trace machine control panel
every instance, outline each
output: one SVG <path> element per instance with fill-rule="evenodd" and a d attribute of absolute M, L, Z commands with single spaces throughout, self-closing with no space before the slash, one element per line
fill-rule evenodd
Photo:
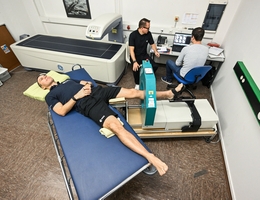
<path fill-rule="evenodd" d="M 90 26 L 87 33 L 88 37 L 92 37 L 92 35 L 94 35 L 100 37 L 101 37 L 101 27 L 97 26 Z"/>

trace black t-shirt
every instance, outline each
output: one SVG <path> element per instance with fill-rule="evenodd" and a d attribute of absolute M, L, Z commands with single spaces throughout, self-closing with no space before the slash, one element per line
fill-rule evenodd
<path fill-rule="evenodd" d="M 67 103 L 83 86 L 77 81 L 69 79 L 61 83 L 58 83 L 58 85 L 54 85 L 50 90 L 50 92 L 46 95 L 45 99 L 47 104 L 52 108 L 56 105 L 56 103 L 60 102 L 63 104 Z"/>
<path fill-rule="evenodd" d="M 147 48 L 148 42 L 150 45 L 154 44 L 154 41 L 152 35 L 150 31 L 146 34 L 141 35 L 138 31 L 139 30 L 136 30 L 132 32 L 129 37 L 129 46 L 134 46 L 134 52 L 137 60 L 139 56 L 140 57 L 147 55 Z"/>
<path fill-rule="evenodd" d="M 94 120 L 100 125 L 104 124 L 103 123 L 105 118 L 104 118 L 102 123 L 98 120 L 104 115 L 107 117 L 111 115 L 117 115 L 108 107 L 109 99 L 115 98 L 120 91 L 122 87 L 108 87 L 104 88 L 100 86 L 91 88 L 91 94 L 84 97 L 78 100 L 74 106 L 74 109 L 84 115 L 89 117 Z M 45 98 L 46 102 L 51 109 L 59 102 L 63 104 L 63 105 L 67 103 L 78 91 L 82 89 L 83 85 L 81 85 L 79 81 L 69 79 L 57 85 L 52 86 L 50 91 Z M 93 110 L 92 115 L 88 114 Z"/>

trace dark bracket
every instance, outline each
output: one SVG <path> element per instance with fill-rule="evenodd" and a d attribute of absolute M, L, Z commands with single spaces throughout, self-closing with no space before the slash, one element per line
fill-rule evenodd
<path fill-rule="evenodd" d="M 194 98 L 193 100 L 183 100 L 189 107 L 191 111 L 191 115 L 193 120 L 188 126 L 183 126 L 182 128 L 182 132 L 194 132 L 198 131 L 201 125 L 201 118 L 199 113 L 194 104 L 194 100 L 195 102 Z"/>

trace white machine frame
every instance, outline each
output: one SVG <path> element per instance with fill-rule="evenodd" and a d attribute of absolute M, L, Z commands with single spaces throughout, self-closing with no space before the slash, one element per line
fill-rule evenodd
<path fill-rule="evenodd" d="M 157 107 L 154 124 L 153 126 L 146 127 L 142 126 L 143 123 L 141 117 L 141 109 L 129 106 L 128 111 L 128 115 L 127 119 L 128 123 L 132 126 L 136 133 L 142 138 L 152 138 L 175 137 L 197 137 L 201 136 L 206 137 L 210 140 L 215 137 L 217 133 L 217 129 L 216 125 L 218 121 L 218 118 L 214 111 L 206 99 L 197 99 L 194 103 L 201 117 L 201 126 L 198 131 L 182 131 L 182 127 L 186 126 L 190 126 L 193 120 L 191 115 L 191 111 L 185 102 L 170 102 L 167 100 L 163 100 L 157 101 Z"/>
<path fill-rule="evenodd" d="M 110 84 L 112 85 L 117 84 L 123 75 L 125 70 L 125 57 L 126 45 L 122 42 L 124 42 L 123 33 L 122 16 L 116 13 L 108 13 L 101 16 L 97 18 L 92 20 L 88 26 L 86 32 L 86 37 L 93 40 L 93 42 L 109 43 L 114 44 L 116 42 L 120 42 L 121 47 L 115 55 L 110 59 L 104 59 L 95 57 L 79 55 L 71 53 L 67 53 L 28 47 L 20 46 L 16 45 L 22 41 L 17 42 L 11 45 L 12 49 L 22 65 L 27 68 L 34 69 L 52 70 L 60 72 L 65 73 L 71 70 L 71 66 L 76 64 L 80 64 L 91 76 L 94 80 L 100 83 Z M 95 41 L 100 40 L 107 34 L 109 34 L 109 41 Z M 29 39 L 28 37 L 21 41 Z M 50 36 L 56 36 L 52 35 L 44 34 Z M 78 39 L 76 38 L 68 38 L 71 39 Z M 56 35 L 59 37 L 64 37 L 62 36 Z"/>
<path fill-rule="evenodd" d="M 140 138 L 160 138 L 183 137 L 205 137 L 206 142 L 210 142 L 217 134 L 217 129 L 218 117 L 213 109 L 209 103 L 207 99 L 195 99 L 194 104 L 201 118 L 201 124 L 200 128 L 196 131 L 182 131 L 183 126 L 191 126 L 193 121 L 192 114 L 188 105 L 184 102 L 169 102 L 169 100 L 161 100 L 157 101 L 157 106 L 154 123 L 152 126 L 144 126 L 143 123 L 142 110 L 141 105 L 128 105 L 127 101 L 118 99 L 118 101 L 112 102 L 113 106 L 123 109 L 125 113 L 125 117 L 130 126 L 133 128 Z"/>
<path fill-rule="evenodd" d="M 114 13 L 109 13 L 100 16 L 92 20 L 92 21 L 88 26 L 86 30 L 86 37 L 90 39 L 97 40 L 101 40 L 107 33 L 110 41 L 124 43 L 123 30 L 122 16 L 120 14 Z"/>
<path fill-rule="evenodd" d="M 120 43 L 121 47 L 117 53 L 110 59 L 103 59 L 95 57 L 86 56 L 54 51 L 40 49 L 20 46 L 16 45 L 22 41 L 20 41 L 11 45 L 11 47 L 16 56 L 19 60 L 22 65 L 27 68 L 49 70 L 53 70 L 59 72 L 65 73 L 71 71 L 71 66 L 76 64 L 80 64 L 91 76 L 95 81 L 108 84 L 114 84 L 118 82 L 123 74 L 125 69 L 125 51 L 126 47 L 125 44 L 121 44 Z M 113 42 L 106 41 L 105 43 L 109 43 L 114 44 Z M 93 41 L 99 43 L 100 42 L 104 43 L 103 41 Z M 30 38 L 25 38 L 23 41 Z M 43 35 L 51 36 L 47 34 Z"/>

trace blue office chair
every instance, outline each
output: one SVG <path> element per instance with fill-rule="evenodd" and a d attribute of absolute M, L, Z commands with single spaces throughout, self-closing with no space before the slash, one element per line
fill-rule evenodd
<path fill-rule="evenodd" d="M 196 97 L 194 95 L 188 88 L 196 89 L 197 87 L 197 85 L 196 84 L 210 71 L 212 67 L 209 65 L 205 65 L 207 66 L 199 66 L 192 69 L 186 74 L 184 78 L 180 77 L 178 74 L 174 73 L 173 75 L 177 80 L 179 83 L 183 83 L 185 85 L 189 87 L 185 90 L 195 99 Z"/>

